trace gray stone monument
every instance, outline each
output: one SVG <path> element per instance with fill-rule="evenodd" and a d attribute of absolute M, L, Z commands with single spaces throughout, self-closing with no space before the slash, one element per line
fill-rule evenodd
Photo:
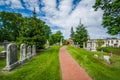
<path fill-rule="evenodd" d="M 36 46 L 34 44 L 32 47 L 32 56 L 35 56 L 36 54 Z"/>
<path fill-rule="evenodd" d="M 19 63 L 18 62 L 17 49 L 17 45 L 13 43 L 9 43 L 11 44 L 8 44 L 7 49 L 6 62 L 6 67 L 2 70 L 7 70 L 8 71 L 14 69 Z"/>
<path fill-rule="evenodd" d="M 87 43 L 83 42 L 83 48 L 86 49 L 86 44 Z"/>
<path fill-rule="evenodd" d="M 32 53 L 31 46 L 28 46 L 27 49 L 27 59 L 30 59 L 32 57 Z"/>
<path fill-rule="evenodd" d="M 50 46 L 48 39 L 46 43 L 47 48 L 51 47 Z"/>
<path fill-rule="evenodd" d="M 20 61 L 24 61 L 26 58 L 26 45 L 25 44 L 21 44 L 20 49 Z"/>
<path fill-rule="evenodd" d="M 60 46 L 64 45 L 62 43 L 62 39 L 61 37 Z"/>
<path fill-rule="evenodd" d="M 7 47 L 9 43 L 6 39 L 3 43 L 4 45 L 4 50 L 6 54 L 7 48 Z"/>

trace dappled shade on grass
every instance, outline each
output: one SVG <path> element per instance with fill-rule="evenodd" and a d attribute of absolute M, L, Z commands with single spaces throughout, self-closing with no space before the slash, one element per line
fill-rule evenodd
<path fill-rule="evenodd" d="M 58 55 L 60 54 L 58 54 L 59 50 L 60 47 L 51 47 L 51 48 L 47 50 L 49 51 L 45 51 L 40 53 L 36 56 L 31 59 L 22 65 L 20 66 L 16 69 L 12 71 L 7 73 L 5 72 L 0 72 L 0 80 L 59 80 L 61 79 L 60 72 L 59 59 Z M 2 60 L 0 64 L 0 69 L 2 69 L 5 64 L 4 65 L 5 61 L 6 60 Z"/>
<path fill-rule="evenodd" d="M 80 65 L 80 66 L 84 68 L 92 78 L 94 80 L 119 80 L 120 78 L 119 79 L 120 73 L 120 56 L 114 55 L 113 56 L 111 59 L 112 63 L 111 64 L 107 64 L 102 60 L 101 60 L 94 58 L 94 55 L 95 53 L 99 55 L 104 54 L 100 52 L 90 52 L 80 48 L 77 48 L 71 47 L 70 46 L 68 47 L 67 48 L 69 52 L 76 60 Z M 106 52 L 105 54 L 107 54 Z"/>

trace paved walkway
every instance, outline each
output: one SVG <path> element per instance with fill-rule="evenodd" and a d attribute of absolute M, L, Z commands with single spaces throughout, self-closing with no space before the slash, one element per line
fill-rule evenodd
<path fill-rule="evenodd" d="M 66 48 L 66 46 L 64 46 L 60 49 L 59 56 L 60 61 L 60 65 L 62 72 L 62 80 L 92 80 L 89 76 L 85 71 L 84 69 L 80 67 L 78 63 L 77 63 L 67 51 Z"/>

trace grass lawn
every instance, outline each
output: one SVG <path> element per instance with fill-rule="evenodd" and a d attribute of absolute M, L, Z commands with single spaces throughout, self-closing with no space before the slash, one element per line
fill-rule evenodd
<path fill-rule="evenodd" d="M 114 54 L 120 55 L 120 48 L 107 47 L 102 47 L 97 49 L 100 51 L 101 51 L 101 49 L 106 52 L 110 53 L 111 52 Z"/>
<path fill-rule="evenodd" d="M 3 46 L 0 46 L 0 52 L 4 50 Z"/>
<path fill-rule="evenodd" d="M 92 78 L 94 80 L 120 80 L 120 56 L 114 54 L 112 58 L 111 59 L 112 63 L 110 64 L 109 64 L 102 60 L 98 59 L 97 60 L 94 56 L 95 53 L 99 55 L 100 56 L 104 54 L 100 52 L 90 52 L 80 48 L 76 48 L 69 46 L 67 48 L 70 53 L 80 65 L 80 66 L 84 68 Z M 104 53 L 105 55 L 108 53 Z"/>
<path fill-rule="evenodd" d="M 48 51 L 41 52 L 36 56 L 30 59 L 30 60 L 18 67 L 14 70 L 10 72 L 6 72 L 0 71 L 0 80 L 61 80 L 60 64 L 59 63 L 59 48 L 61 47 L 56 46 L 58 47 L 52 47 L 49 49 L 48 50 Z M 5 59 L 0 59 L 0 69 L 2 69 L 5 65 Z"/>

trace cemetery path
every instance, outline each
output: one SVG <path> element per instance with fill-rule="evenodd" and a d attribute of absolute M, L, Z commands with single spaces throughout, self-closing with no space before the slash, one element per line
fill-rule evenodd
<path fill-rule="evenodd" d="M 93 80 L 91 78 L 83 68 L 79 66 L 79 65 L 72 57 L 68 52 L 66 49 L 66 46 L 64 46 L 60 49 L 59 53 L 60 65 L 62 73 L 62 80 Z"/>

